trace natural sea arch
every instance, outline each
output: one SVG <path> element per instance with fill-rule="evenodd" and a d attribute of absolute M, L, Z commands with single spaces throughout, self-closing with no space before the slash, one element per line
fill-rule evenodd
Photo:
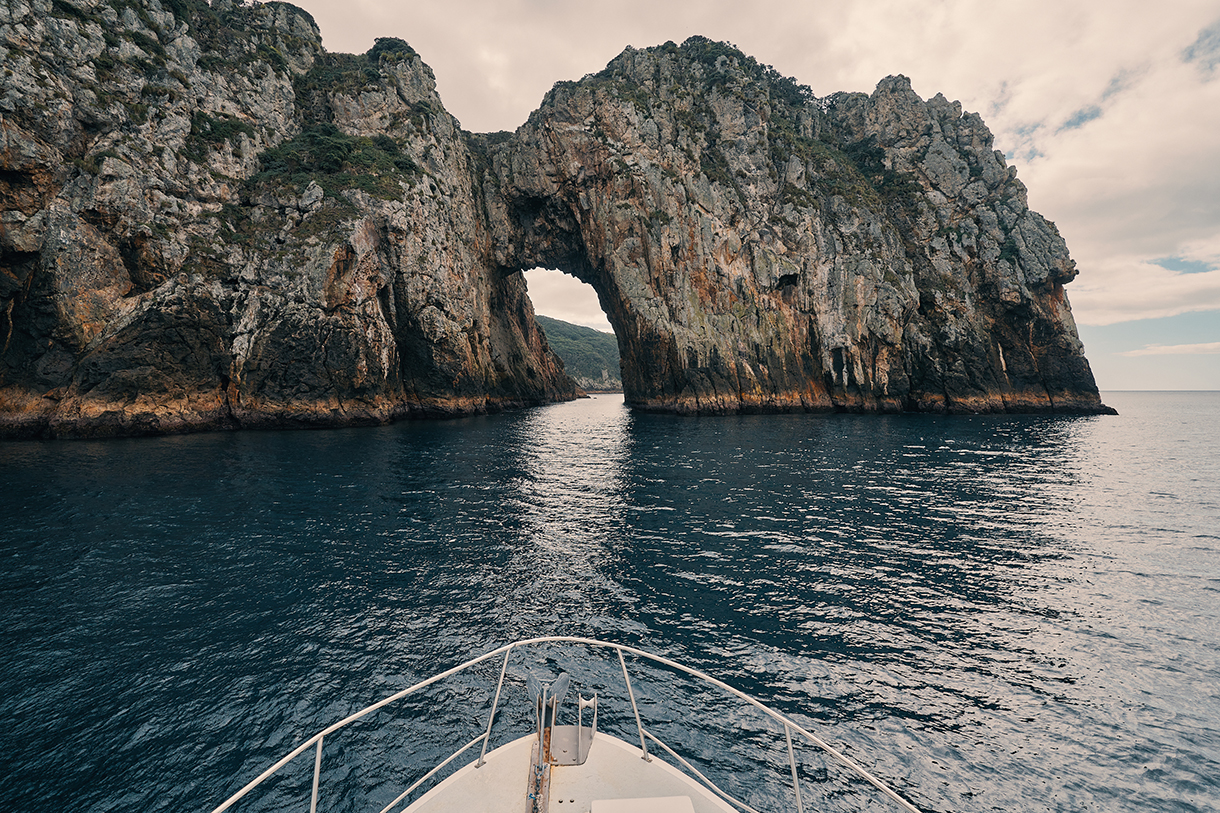
<path fill-rule="evenodd" d="M 634 408 L 690 414 L 814 411 L 893 412 L 1104 412 L 1062 288 L 1075 276 L 1075 265 L 1054 225 L 1028 209 L 1024 188 L 1003 164 L 982 121 L 940 97 L 924 102 L 901 76 L 884 80 L 873 95 L 842 94 L 829 106 L 794 101 L 746 59 L 726 54 L 704 61 L 698 42 L 682 47 L 624 51 L 604 72 L 576 83 L 558 83 L 525 125 L 486 146 L 484 184 L 495 263 L 507 271 L 554 267 L 593 287 L 619 342 L 625 403 Z"/>
<path fill-rule="evenodd" d="M 499 260 L 507 270 L 556 269 L 592 287 L 618 341 L 625 402 L 633 408 L 689 414 L 721 414 L 737 412 L 831 411 L 838 405 L 829 397 L 808 311 L 809 297 L 798 300 L 792 273 L 758 284 L 747 236 L 739 235 L 744 223 L 728 218 L 729 212 L 696 212 L 689 203 L 679 209 L 680 199 L 642 203 L 632 190 L 638 179 L 617 169 L 601 175 L 579 174 L 580 183 L 565 183 L 542 194 L 525 194 L 504 181 L 499 189 L 510 192 L 496 219 Z M 850 398 L 858 397 L 862 384 L 842 361 L 838 366 Z M 516 167 L 539 158 L 504 153 L 496 163 Z M 896 398 L 882 406 L 872 396 L 860 408 L 898 410 Z M 603 160 L 587 155 L 568 166 L 598 166 Z M 649 206 L 672 206 L 673 215 Z M 532 179 L 546 179 L 541 170 Z"/>

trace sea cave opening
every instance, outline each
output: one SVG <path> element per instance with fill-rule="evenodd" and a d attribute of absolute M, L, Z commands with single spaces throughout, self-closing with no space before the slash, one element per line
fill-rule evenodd
<path fill-rule="evenodd" d="M 623 387 L 619 347 L 615 333 L 593 287 L 560 270 L 544 268 L 534 268 L 524 272 L 528 292 L 538 321 L 552 350 L 563 360 L 565 368 L 581 388 L 589 392 L 621 392 Z"/>

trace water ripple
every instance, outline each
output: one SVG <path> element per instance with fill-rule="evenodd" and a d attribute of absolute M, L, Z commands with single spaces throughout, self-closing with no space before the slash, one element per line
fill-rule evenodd
<path fill-rule="evenodd" d="M 0 483 L 6 506 L 0 551 L 7 620 L 0 639 L 0 796 L 14 809 L 145 810 L 209 808 L 311 732 L 413 681 L 512 638 L 546 634 L 590 634 L 673 655 L 762 697 L 816 729 L 932 810 L 1203 810 L 1220 808 L 1220 648 L 1213 630 L 1220 628 L 1220 399 L 1213 394 L 1114 394 L 1120 417 L 757 416 L 708 420 L 634 414 L 607 396 L 509 415 L 361 430 L 232 434 L 106 442 L 6 444 Z M 431 765 L 446 746 L 477 731 L 496 679 L 492 669 L 382 715 L 327 749 L 326 787 L 348 788 L 325 808 L 353 811 L 394 797 L 402 775 Z M 683 701 L 643 693 L 662 736 L 760 805 L 776 800 L 730 776 L 736 766 L 782 771 L 786 755 L 764 723 L 693 688 Z M 835 771 L 807 754 L 803 777 L 829 810 L 862 805 L 855 790 L 826 781 Z M 278 809 L 308 795 L 309 768 L 295 769 L 249 809 Z M 727 742 L 695 720 L 708 709 L 741 731 Z M 612 692 L 614 668 L 583 666 L 585 682 Z M 549 666 L 577 668 L 572 655 L 556 652 Z M 509 677 L 516 693 L 529 666 L 519 665 Z"/>

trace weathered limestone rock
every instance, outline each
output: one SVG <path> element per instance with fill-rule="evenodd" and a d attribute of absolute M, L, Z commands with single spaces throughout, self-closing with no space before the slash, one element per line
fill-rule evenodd
<path fill-rule="evenodd" d="M 844 93 L 821 100 L 728 46 L 694 37 L 684 45 L 625 51 L 600 74 L 557 85 L 514 138 L 497 145 L 485 187 L 502 265 L 560 267 L 594 286 L 619 337 L 627 402 L 637 407 L 691 413 L 788 410 L 922 411 L 1103 411 L 1062 289 L 1076 270 L 1055 227 L 1027 208 L 1025 194 L 980 119 L 939 97 L 924 103 L 902 76 L 885 79 L 871 96 Z"/>
<path fill-rule="evenodd" d="M 535 323 L 523 279 L 495 265 L 466 137 L 440 103 L 431 71 L 404 42 L 386 39 L 365 56 L 326 55 L 309 14 L 281 2 L 254 6 L 179 0 L 109 3 L 96 0 L 0 0 L 0 43 L 6 68 L 0 91 L 0 434 L 62 436 L 160 433 L 243 426 L 342 425 L 383 422 L 406 416 L 468 414 L 575 397 L 578 392 Z"/>
<path fill-rule="evenodd" d="M 0 435 L 53 436 L 159 433 L 230 427 L 377 423 L 414 415 L 459 415 L 571 398 L 579 394 L 535 322 L 520 271 L 538 265 L 559 267 L 594 285 L 619 336 L 627 401 L 637 407 L 691 413 L 794 410 L 1103 411 L 1062 290 L 1076 270 L 1054 226 L 1027 209 L 1025 195 L 980 120 L 939 96 L 924 103 L 901 77 L 884 80 L 875 93 L 818 98 L 730 47 L 702 39 L 623 53 L 601 74 L 557 85 L 517 134 L 469 135 L 442 107 L 431 71 L 404 41 L 382 38 L 366 55 L 327 54 L 310 15 L 283 2 L 251 6 L 193 0 L 0 0 L 0 426 Z"/>

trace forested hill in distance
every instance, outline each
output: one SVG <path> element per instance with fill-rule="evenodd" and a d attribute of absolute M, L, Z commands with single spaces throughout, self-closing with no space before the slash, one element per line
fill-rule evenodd
<path fill-rule="evenodd" d="M 536 319 L 543 330 L 552 351 L 561 358 L 569 375 L 586 391 L 622 391 L 619 350 L 616 338 L 613 334 L 543 316 L 537 314 Z"/>

